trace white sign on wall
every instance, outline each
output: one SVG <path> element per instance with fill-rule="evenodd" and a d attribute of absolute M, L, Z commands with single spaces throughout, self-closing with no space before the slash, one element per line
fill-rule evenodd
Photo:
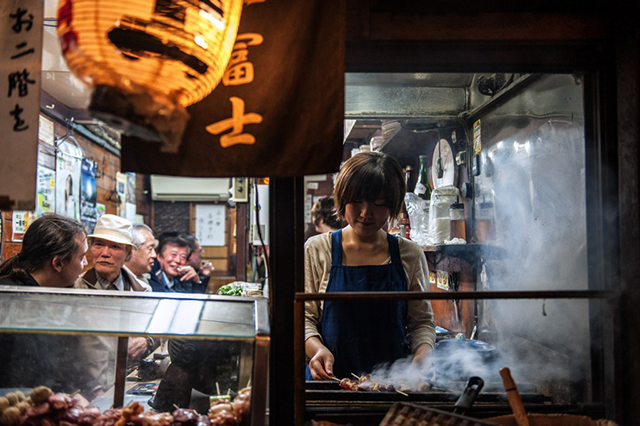
<path fill-rule="evenodd" d="M 225 246 L 225 240 L 226 209 L 224 204 L 219 205 L 196 205 L 196 237 L 202 246 Z"/>
<path fill-rule="evenodd" d="M 3 23 L 0 27 L 0 81 L 2 85 L 3 102 L 0 102 L 0 133 L 3 137 L 0 161 L 0 210 L 31 210 L 35 209 L 37 151 L 38 139 L 41 65 L 43 38 L 43 0 L 38 0 L 0 1 L 0 18 Z"/>

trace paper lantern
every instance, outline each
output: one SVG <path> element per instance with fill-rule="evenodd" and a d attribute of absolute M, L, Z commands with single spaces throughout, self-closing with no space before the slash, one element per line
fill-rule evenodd
<path fill-rule="evenodd" d="M 58 10 L 58 32 L 64 57 L 73 74 L 93 88 L 89 110 L 93 115 L 126 132 L 147 139 L 161 139 L 164 152 L 176 152 L 188 117 L 186 107 L 206 97 L 220 81 L 230 57 L 237 32 L 242 8 L 242 0 L 129 0 L 125 2 L 109 0 L 60 0 Z"/>

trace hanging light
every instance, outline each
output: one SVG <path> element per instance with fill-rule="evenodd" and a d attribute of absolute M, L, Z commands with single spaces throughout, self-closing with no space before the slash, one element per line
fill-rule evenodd
<path fill-rule="evenodd" d="M 58 8 L 58 32 L 64 57 L 73 74 L 93 88 L 89 110 L 94 116 L 127 133 L 149 140 L 161 140 L 163 152 L 177 152 L 188 118 L 186 107 L 204 98 L 214 89 L 221 79 L 231 54 L 239 23 L 243 0 L 129 0 L 125 2 L 109 0 L 60 0 Z"/>

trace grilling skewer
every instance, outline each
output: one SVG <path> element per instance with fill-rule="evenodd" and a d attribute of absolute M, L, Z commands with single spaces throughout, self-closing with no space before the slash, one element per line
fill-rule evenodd
<path fill-rule="evenodd" d="M 353 373 L 351 373 L 352 376 L 356 378 L 359 382 L 360 384 L 370 380 L 370 379 L 367 374 L 367 377 L 362 377 L 357 375 Z M 342 386 L 343 381 L 346 381 L 350 379 L 345 379 L 341 380 L 334 376 L 330 378 L 333 380 L 339 381 Z M 410 396 L 406 393 L 401 391 L 394 388 L 393 390 L 397 393 L 398 393 L 404 396 Z M 380 391 L 379 387 L 378 389 L 373 389 L 380 392 Z"/>

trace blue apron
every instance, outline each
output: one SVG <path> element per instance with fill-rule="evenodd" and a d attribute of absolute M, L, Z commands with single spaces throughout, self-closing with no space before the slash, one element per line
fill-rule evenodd
<path fill-rule="evenodd" d="M 408 356 L 410 352 L 406 334 L 407 310 L 407 300 L 402 301 L 325 301 L 319 330 L 325 345 L 335 357 L 334 375 L 339 378 L 350 378 L 352 373 L 359 375 L 372 372 L 376 364 L 389 363 Z M 408 291 L 407 279 L 401 261 L 397 237 L 387 234 L 391 263 L 383 265 L 346 266 L 342 264 L 342 232 L 339 230 L 332 233 L 332 265 L 326 292 L 357 292 Z M 310 373 L 307 366 L 307 379 L 311 380 Z"/>

